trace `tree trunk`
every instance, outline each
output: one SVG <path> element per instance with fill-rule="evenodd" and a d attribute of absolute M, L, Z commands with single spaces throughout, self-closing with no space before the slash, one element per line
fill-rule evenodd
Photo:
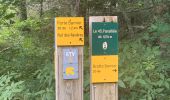
<path fill-rule="evenodd" d="M 135 34 L 132 26 L 131 19 L 132 18 L 129 18 L 126 12 L 122 9 L 122 13 L 126 22 L 128 30 L 128 31 L 130 34 L 131 39 L 134 35 Z"/>
<path fill-rule="evenodd" d="M 128 33 L 131 35 L 129 35 L 131 39 L 135 34 L 132 26 L 131 19 L 131 17 L 130 19 L 126 11 L 124 10 L 126 9 L 121 2 L 118 2 L 119 6 L 118 4 L 118 7 L 117 7 L 122 14 L 127 25 L 128 31 Z"/>
<path fill-rule="evenodd" d="M 20 16 L 20 20 L 22 21 L 27 19 L 27 13 L 26 0 L 21 0 L 19 4 Z"/>
<path fill-rule="evenodd" d="M 40 19 L 42 17 L 43 13 L 43 0 L 41 0 L 40 3 L 41 7 L 40 8 Z"/>
<path fill-rule="evenodd" d="M 71 16 L 78 16 L 79 14 L 80 0 L 73 0 L 75 1 L 70 0 L 70 2 L 71 6 L 70 4 L 71 12 Z"/>

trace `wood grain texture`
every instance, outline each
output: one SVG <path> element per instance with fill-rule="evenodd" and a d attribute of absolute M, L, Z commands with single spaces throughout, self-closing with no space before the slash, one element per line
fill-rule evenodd
<path fill-rule="evenodd" d="M 78 62 L 79 72 L 79 77 L 78 79 L 70 80 L 64 80 L 63 77 L 63 66 L 62 62 L 63 64 L 62 58 L 63 60 L 63 55 L 62 50 L 65 48 L 69 48 L 67 47 L 57 47 L 57 51 L 55 53 L 55 68 L 56 84 L 56 100 L 83 100 L 83 47 L 68 47 L 71 48 L 78 48 L 78 60 L 79 58 Z"/>
<path fill-rule="evenodd" d="M 100 83 L 92 84 L 92 81 L 90 84 L 90 100 L 118 100 L 118 84 L 116 83 Z M 108 22 L 113 21 L 117 22 L 117 19 L 114 19 L 110 16 L 92 16 L 94 17 L 90 17 L 89 20 L 89 37 L 90 49 L 89 51 L 91 56 L 92 42 L 92 22 L 104 22 L 102 21 Z M 92 67 L 90 63 L 90 70 L 92 70 Z M 90 73 L 91 75 L 90 75 L 92 79 L 92 74 L 93 73 Z M 91 62 L 91 57 L 90 60 Z"/>

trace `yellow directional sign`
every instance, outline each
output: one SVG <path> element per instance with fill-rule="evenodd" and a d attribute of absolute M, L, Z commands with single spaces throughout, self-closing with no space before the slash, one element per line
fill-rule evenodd
<path fill-rule="evenodd" d="M 92 74 L 92 83 L 96 83 L 109 82 L 118 82 L 118 55 L 109 55 L 105 56 L 93 56 L 91 57 L 92 63 L 92 70 L 91 68 L 92 72 L 91 72 Z"/>
<path fill-rule="evenodd" d="M 57 34 L 56 42 L 57 46 L 61 46 L 76 45 L 84 45 L 84 18 L 82 17 L 56 17 L 55 22 L 55 26 L 56 36 Z"/>

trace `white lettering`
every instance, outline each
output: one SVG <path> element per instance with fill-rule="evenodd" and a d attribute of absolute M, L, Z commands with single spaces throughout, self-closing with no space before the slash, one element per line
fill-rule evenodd
<path fill-rule="evenodd" d="M 75 52 L 66 52 L 65 54 L 67 57 L 70 56 L 75 56 Z"/>

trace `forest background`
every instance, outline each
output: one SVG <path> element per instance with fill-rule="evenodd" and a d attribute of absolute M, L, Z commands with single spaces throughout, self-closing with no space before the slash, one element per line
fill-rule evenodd
<path fill-rule="evenodd" d="M 55 100 L 54 56 L 54 18 L 57 16 L 81 16 L 85 17 L 85 25 L 84 70 L 84 100 L 89 100 L 90 91 L 89 82 L 89 54 L 88 25 L 89 16 L 118 16 L 119 30 L 119 100 L 170 100 L 170 0 L 0 0 L 0 100 Z"/>

